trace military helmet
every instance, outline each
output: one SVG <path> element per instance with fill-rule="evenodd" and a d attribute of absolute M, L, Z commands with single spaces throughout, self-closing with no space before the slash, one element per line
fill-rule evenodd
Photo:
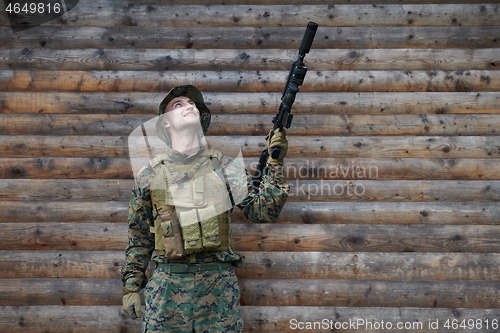
<path fill-rule="evenodd" d="M 180 85 L 182 86 L 177 86 L 171 89 L 167 95 L 160 104 L 159 109 L 159 115 L 164 114 L 167 106 L 170 101 L 175 98 L 181 96 L 187 97 L 191 99 L 195 103 L 197 108 L 200 112 L 200 119 L 204 134 L 207 131 L 210 124 L 211 114 L 204 101 L 201 91 L 192 85 Z"/>
<path fill-rule="evenodd" d="M 204 101 L 201 91 L 193 85 L 181 85 L 175 87 L 171 89 L 167 95 L 162 101 L 159 106 L 159 110 L 158 112 L 160 116 L 156 124 L 156 129 L 158 137 L 168 144 L 170 145 L 171 141 L 166 130 L 162 125 L 162 116 L 165 112 L 167 106 L 170 101 L 175 98 L 181 96 L 187 97 L 191 99 L 195 103 L 197 108 L 200 112 L 200 119 L 202 130 L 205 135 L 210 125 L 211 118 L 211 114 Z"/>

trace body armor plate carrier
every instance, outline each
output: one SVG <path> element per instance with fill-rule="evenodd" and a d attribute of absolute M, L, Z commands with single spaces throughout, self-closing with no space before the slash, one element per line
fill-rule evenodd
<path fill-rule="evenodd" d="M 218 166 L 223 154 L 217 150 L 205 148 L 193 162 L 189 164 L 177 165 L 165 160 L 166 156 L 162 155 L 157 156 L 150 161 L 150 165 L 153 169 L 155 174 L 151 187 L 151 197 L 153 206 L 154 224 L 151 228 L 151 232 L 155 234 L 155 248 L 159 255 L 164 255 L 169 259 L 178 259 L 190 254 L 206 251 L 231 251 L 230 236 L 231 232 L 229 216 L 232 208 L 231 195 L 226 186 L 226 178 L 223 172 Z"/>

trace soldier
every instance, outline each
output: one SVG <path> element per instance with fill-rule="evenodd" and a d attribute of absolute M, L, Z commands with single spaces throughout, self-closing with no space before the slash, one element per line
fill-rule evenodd
<path fill-rule="evenodd" d="M 240 163 L 207 146 L 204 137 L 210 123 L 211 116 L 200 91 L 192 85 L 174 87 L 160 104 L 156 131 L 158 136 L 166 144 L 164 153 L 156 156 L 140 171 L 130 197 L 128 244 L 126 251 L 126 265 L 122 267 L 123 295 L 123 310 L 133 319 L 142 316 L 139 292 L 144 287 L 145 310 L 141 332 L 243 332 L 243 324 L 240 308 L 240 294 L 238 282 L 232 267 L 242 267 L 244 259 L 242 255 L 233 251 L 231 245 L 230 213 L 234 205 L 240 208 L 249 220 L 255 222 L 270 222 L 276 219 L 287 199 L 289 187 L 282 171 L 283 160 L 288 146 L 284 130 L 271 132 L 268 138 L 268 150 L 277 145 L 283 147 L 283 154 L 276 159 L 269 157 L 267 171 L 258 189 L 253 188 L 251 178 Z M 148 282 L 145 276 L 145 272 L 151 257 L 157 267 Z"/>

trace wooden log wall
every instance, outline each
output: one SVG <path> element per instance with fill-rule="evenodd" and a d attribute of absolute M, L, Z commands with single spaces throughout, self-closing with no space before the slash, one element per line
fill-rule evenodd
<path fill-rule="evenodd" d="M 127 202 L 133 181 L 126 138 L 135 127 L 154 116 L 159 103 L 171 86 L 193 83 L 203 90 L 214 118 L 208 136 L 217 147 L 242 149 L 249 167 L 258 159 L 271 118 L 279 106 L 282 88 L 308 21 L 320 24 L 312 49 L 305 62 L 309 70 L 294 107 L 294 123 L 288 134 L 290 145 L 286 166 L 292 188 L 289 200 L 276 224 L 248 224 L 240 212 L 233 212 L 235 248 L 247 256 L 246 266 L 237 272 L 241 283 L 246 332 L 295 332 L 311 326 L 315 331 L 370 332 L 383 322 L 393 324 L 393 332 L 449 332 L 453 323 L 470 325 L 463 332 L 498 332 L 493 323 L 500 320 L 500 165 L 500 6 L 497 1 L 425 0 L 339 1 L 303 0 L 178 0 L 83 1 L 61 18 L 13 35 L 4 11 L 0 18 L 0 332 L 139 332 L 141 323 L 129 320 L 122 311 L 119 268 L 125 261 Z M 346 322 L 364 320 L 365 325 L 353 327 Z"/>

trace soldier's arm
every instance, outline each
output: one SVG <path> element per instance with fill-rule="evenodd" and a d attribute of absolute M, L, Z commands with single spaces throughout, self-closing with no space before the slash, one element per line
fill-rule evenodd
<path fill-rule="evenodd" d="M 133 190 L 130 199 L 129 208 L 128 223 L 129 227 L 128 232 L 128 245 L 125 251 L 126 259 L 126 265 L 122 267 L 122 279 L 124 287 L 128 290 L 138 290 L 142 288 L 146 285 L 147 281 L 145 274 L 146 269 L 151 258 L 154 247 L 154 240 L 149 228 L 152 217 L 151 202 L 149 196 L 149 190 L 136 186 Z"/>
<path fill-rule="evenodd" d="M 263 176 L 258 191 L 252 187 L 253 179 L 243 165 L 236 164 L 240 161 L 228 163 L 229 158 L 223 157 L 223 164 L 235 201 L 236 206 L 242 210 L 247 219 L 253 222 L 272 222 L 278 217 L 288 197 L 289 189 L 289 185 L 285 177 L 281 166 L 276 166 L 268 165 L 267 174 Z M 234 195 L 234 189 L 245 188 L 244 195 Z M 235 170 L 239 168 L 243 168 L 243 177 L 241 170 Z"/>

